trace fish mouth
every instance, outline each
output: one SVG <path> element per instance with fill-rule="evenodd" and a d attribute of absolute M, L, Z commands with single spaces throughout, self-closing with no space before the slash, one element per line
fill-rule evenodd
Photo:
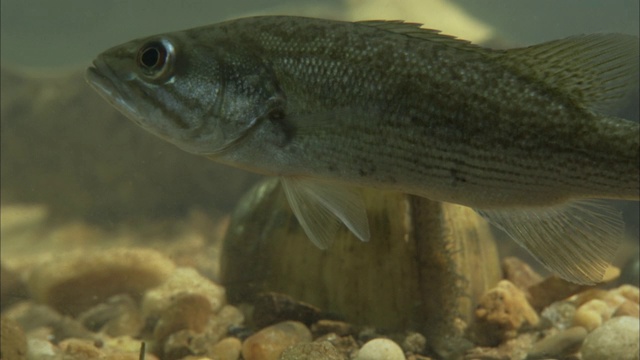
<path fill-rule="evenodd" d="M 92 63 L 92 66 L 88 67 L 85 73 L 85 78 L 89 85 L 93 87 L 97 92 L 108 100 L 113 98 L 114 94 L 116 94 L 115 84 L 113 82 L 105 73 L 112 74 L 111 70 L 102 61 L 96 60 Z"/>
<path fill-rule="evenodd" d="M 138 110 L 133 105 L 133 103 L 122 89 L 123 85 L 118 79 L 117 75 L 113 71 L 105 62 L 100 59 L 96 59 L 87 69 L 85 73 L 85 79 L 90 86 L 102 97 L 109 103 L 134 122 L 139 124 L 143 119 Z"/>

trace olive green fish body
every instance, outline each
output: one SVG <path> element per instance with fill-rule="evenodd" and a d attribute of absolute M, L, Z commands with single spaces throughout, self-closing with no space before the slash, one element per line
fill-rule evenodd
<path fill-rule="evenodd" d="M 344 223 L 361 241 L 369 238 L 368 220 L 357 187 L 371 187 L 399 191 L 472 207 L 534 254 L 543 264 L 571 281 L 589 284 L 599 280 L 616 250 L 623 226 L 619 214 L 609 208 L 583 200 L 597 198 L 639 200 L 640 133 L 638 123 L 603 115 L 603 111 L 621 99 L 638 83 L 638 38 L 619 34 L 584 35 L 519 49 L 490 50 L 401 21 L 344 22 L 296 17 L 277 16 L 240 19 L 203 27 L 136 40 L 108 50 L 97 58 L 86 77 L 100 94 L 140 126 L 187 151 L 248 170 L 280 177 L 292 210 L 312 241 L 323 248 L 329 245 L 337 228 Z"/>
<path fill-rule="evenodd" d="M 573 99 L 542 82 L 536 82 L 499 60 L 503 52 L 484 49 L 462 43 L 430 41 L 357 23 L 338 23 L 306 19 L 300 24 L 285 20 L 274 23 L 263 18 L 244 23 L 236 21 L 220 28 L 240 46 L 246 46 L 271 67 L 283 98 L 280 125 L 271 128 L 281 140 L 271 143 L 258 140 L 244 142 L 247 153 L 244 160 L 236 152 L 231 162 L 263 167 L 258 171 L 280 175 L 306 175 L 402 191 L 477 207 L 554 203 L 568 199 L 600 197 L 638 199 L 638 127 L 636 123 L 597 116 Z"/>

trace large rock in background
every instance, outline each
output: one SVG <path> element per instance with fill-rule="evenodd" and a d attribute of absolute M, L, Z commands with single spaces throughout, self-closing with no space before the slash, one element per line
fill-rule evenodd
<path fill-rule="evenodd" d="M 137 127 L 99 97 L 85 82 L 81 70 L 54 77 L 29 75 L 2 68 L 1 73 L 1 185 L 2 203 L 45 203 L 54 217 L 81 217 L 102 222 L 113 222 L 132 217 L 159 217 L 181 213 L 194 206 L 212 210 L 227 210 L 233 207 L 238 197 L 252 184 L 255 177 L 249 173 L 222 166 L 204 158 L 186 153 Z"/>

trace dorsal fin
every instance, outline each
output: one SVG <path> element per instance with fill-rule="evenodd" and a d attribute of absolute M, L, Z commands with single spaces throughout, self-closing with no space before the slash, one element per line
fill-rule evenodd
<path fill-rule="evenodd" d="M 440 43 L 444 45 L 455 47 L 462 50 L 467 50 L 481 52 L 486 52 L 491 50 L 472 44 L 471 42 L 457 38 L 453 36 L 442 34 L 440 30 L 422 28 L 422 23 L 407 22 L 400 20 L 369 20 L 365 21 L 357 21 L 356 23 L 395 33 L 401 34 L 420 39 Z"/>
<path fill-rule="evenodd" d="M 575 36 L 564 39 L 552 41 L 524 48 L 512 49 L 497 53 L 505 65 L 536 81 L 540 81 L 568 96 L 583 106 L 597 112 L 605 111 L 627 96 L 638 83 L 639 72 L 638 68 L 639 46 L 637 37 L 623 34 L 593 34 Z"/>

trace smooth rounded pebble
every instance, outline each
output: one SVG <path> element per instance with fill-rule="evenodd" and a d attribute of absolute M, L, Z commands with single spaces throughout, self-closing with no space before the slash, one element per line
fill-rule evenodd
<path fill-rule="evenodd" d="M 587 336 L 582 347 L 581 352 L 583 360 L 607 360 L 611 359 L 622 360 L 637 360 L 640 358 L 639 351 L 640 324 L 637 318 L 625 316 L 613 318 L 605 322 Z"/>
<path fill-rule="evenodd" d="M 127 293 L 137 295 L 152 287 L 156 286 L 166 279 L 175 267 L 174 263 L 164 255 L 156 251 L 148 249 L 124 248 L 117 248 L 104 251 L 85 252 L 57 257 L 48 262 L 41 265 L 34 270 L 28 280 L 28 286 L 31 292 L 38 301 L 48 305 L 62 313 L 76 315 L 114 295 Z"/>
<path fill-rule="evenodd" d="M 592 331 L 601 325 L 604 321 L 608 320 L 611 316 L 612 311 L 609 306 L 605 301 L 598 299 L 593 299 L 581 305 L 576 311 L 573 322 L 573 326 L 581 326 L 590 331 Z"/>
<path fill-rule="evenodd" d="M 330 343 L 327 341 L 319 341 L 321 342 L 304 343 L 300 343 L 287 348 L 280 357 L 279 360 L 343 360 L 344 356 Z"/>
<path fill-rule="evenodd" d="M 358 360 L 405 360 L 405 356 L 400 346 L 391 340 L 383 338 L 378 338 L 369 341 L 363 345 L 355 359 Z"/>
<path fill-rule="evenodd" d="M 143 313 L 144 317 L 155 316 L 159 316 L 174 305 L 176 297 L 196 294 L 205 298 L 210 304 L 210 308 L 213 313 L 217 313 L 226 303 L 225 289 L 221 286 L 200 275 L 194 268 L 177 268 L 163 284 L 145 293 L 142 305 Z"/>
<path fill-rule="evenodd" d="M 210 347 L 207 352 L 210 358 L 218 360 L 237 360 L 240 356 L 242 346 L 242 342 L 238 338 L 232 337 L 227 337 Z"/>
<path fill-rule="evenodd" d="M 246 339 L 242 346 L 242 355 L 245 360 L 277 360 L 287 347 L 303 342 L 309 342 L 313 339 L 311 333 L 305 325 L 296 321 L 286 321 L 264 328 Z"/>

